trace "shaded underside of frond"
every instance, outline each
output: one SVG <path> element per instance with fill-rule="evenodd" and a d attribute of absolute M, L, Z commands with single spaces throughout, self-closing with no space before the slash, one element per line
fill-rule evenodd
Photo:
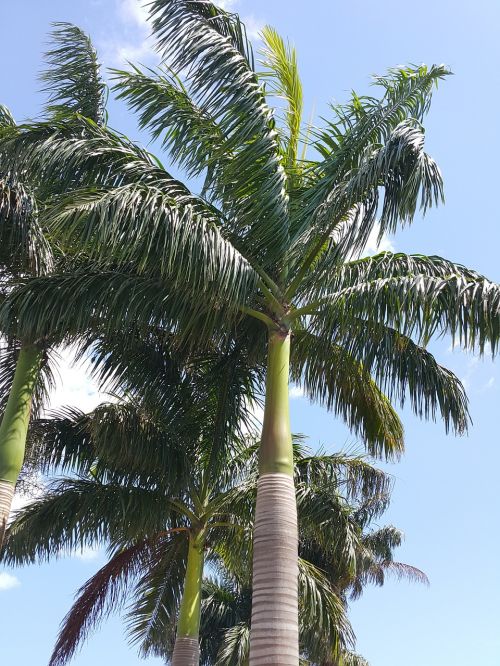
<path fill-rule="evenodd" d="M 128 594 L 131 581 L 143 570 L 150 557 L 151 544 L 147 541 L 139 541 L 133 545 L 117 551 L 110 560 L 79 589 L 76 600 L 68 613 L 62 621 L 60 631 L 49 662 L 50 666 L 62 666 L 69 662 L 82 644 L 107 616 L 119 610 Z"/>
<path fill-rule="evenodd" d="M 102 483 L 98 480 L 76 479 L 60 479 L 51 484 L 42 498 L 31 503 L 16 515 L 8 530 L 6 543 L 1 555 L 5 562 L 15 565 L 45 561 L 76 549 L 101 545 L 115 539 L 134 539 L 157 533 L 163 529 L 168 518 L 168 508 L 164 495 L 148 489 L 114 483 Z"/>
<path fill-rule="evenodd" d="M 51 265 L 51 255 L 48 243 L 39 224 L 37 203 L 32 193 L 12 174 L 4 173 L 0 170 L 0 272 L 15 275 L 26 271 L 32 274 L 40 274 Z"/>
<path fill-rule="evenodd" d="M 291 376 L 293 380 L 302 385 L 311 399 L 325 405 L 329 409 L 342 417 L 353 431 L 360 434 L 370 452 L 377 454 L 384 453 L 387 457 L 398 456 L 404 448 L 403 429 L 400 419 L 385 396 L 360 361 L 338 345 L 329 343 L 327 336 L 323 338 L 304 332 L 299 332 L 294 339 L 291 362 Z"/>
<path fill-rule="evenodd" d="M 139 579 L 132 593 L 132 599 L 127 608 L 126 622 L 131 643 L 140 647 L 141 656 L 157 656 L 165 658 L 172 653 L 177 613 L 182 594 L 186 567 L 188 542 L 185 531 L 162 539 L 155 550 L 150 566 Z"/>

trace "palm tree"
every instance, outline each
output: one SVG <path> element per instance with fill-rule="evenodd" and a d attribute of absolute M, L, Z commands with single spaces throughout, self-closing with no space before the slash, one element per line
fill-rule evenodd
<path fill-rule="evenodd" d="M 0 549 L 3 542 L 4 533 L 11 506 L 15 485 L 21 467 L 32 399 L 42 364 L 43 348 L 39 343 L 25 339 L 20 341 L 8 340 L 3 343 L 0 352 L 0 395 L 4 414 L 0 426 Z M 40 274 L 50 265 L 51 253 L 37 219 L 36 202 L 31 192 L 11 172 L 0 172 L 0 299 L 5 298 L 12 280 L 24 274 Z M 15 121 L 6 107 L 0 106 L 0 137 L 11 136 L 16 130 Z"/>
<path fill-rule="evenodd" d="M 108 544 L 112 559 L 85 587 L 84 592 L 67 618 L 67 630 L 62 633 L 50 663 L 64 663 L 100 616 L 108 593 L 114 603 L 115 588 L 133 574 L 139 577 L 135 591 L 134 635 L 141 639 L 145 650 L 157 631 L 156 624 L 167 616 L 177 627 L 173 664 L 197 663 L 201 579 L 205 556 L 213 550 L 209 538 L 216 544 L 244 528 L 252 507 L 249 497 L 239 501 L 239 526 L 235 525 L 230 503 L 231 483 L 238 483 L 249 454 L 243 443 L 241 428 L 248 430 L 252 424 L 248 408 L 249 388 L 255 381 L 237 350 L 231 348 L 224 357 L 220 355 L 192 357 L 181 366 L 171 347 L 152 333 L 148 341 L 139 340 L 134 347 L 117 338 L 92 339 L 94 368 L 128 398 L 128 403 L 104 405 L 87 415 L 72 409 L 58 418 L 39 420 L 33 424 L 27 463 L 32 468 L 48 473 L 56 469 L 76 472 L 80 477 L 57 481 L 45 498 L 16 518 L 9 531 L 4 555 L 25 562 L 35 557 L 48 557 L 82 542 Z M 58 525 L 49 516 L 59 515 Z M 231 459 L 231 473 L 224 463 Z M 221 382 L 229 391 L 220 393 Z M 116 509 L 127 506 L 126 515 Z"/>
<path fill-rule="evenodd" d="M 118 96 L 139 112 L 139 119 L 191 178 L 204 178 L 200 196 L 170 175 L 158 160 L 120 134 L 82 120 L 79 133 L 63 122 L 27 126 L 15 139 L 2 143 L 3 154 L 40 182 L 63 181 L 67 188 L 79 182 L 47 212 L 47 225 L 67 250 L 85 256 L 89 264 L 78 273 L 65 273 L 37 279 L 19 287 L 0 310 L 5 327 L 14 316 L 21 329 L 39 335 L 55 328 L 69 337 L 87 329 L 96 313 L 113 330 L 157 326 L 194 347 L 242 334 L 251 341 L 256 364 L 268 359 L 254 542 L 251 663 L 298 664 L 297 528 L 288 396 L 289 376 L 304 386 L 307 394 L 344 418 L 373 454 L 397 455 L 403 448 L 403 430 L 390 402 L 409 400 L 416 414 L 428 418 L 442 417 L 447 428 L 462 434 L 468 426 L 467 401 L 461 383 L 425 349 L 432 335 L 449 333 L 466 347 L 495 352 L 500 332 L 500 288 L 474 271 L 439 257 L 385 253 L 359 259 L 370 235 L 378 225 L 380 235 L 412 221 L 418 208 L 424 211 L 443 200 L 442 178 L 436 164 L 424 151 L 423 119 L 429 108 L 433 89 L 449 72 L 444 66 L 398 68 L 374 80 L 381 97 L 353 96 L 347 104 L 332 107 L 332 119 L 306 133 L 302 124 L 302 93 L 295 53 L 270 27 L 264 30 L 265 51 L 259 75 L 240 19 L 202 0 L 154 0 L 150 5 L 152 29 L 165 64 L 157 71 L 115 72 Z M 273 111 L 269 100 L 275 95 L 286 101 Z"/>
<path fill-rule="evenodd" d="M 366 666 L 367 662 L 361 657 L 343 647 L 339 653 L 336 635 L 326 631 L 321 633 L 316 610 L 324 606 L 323 589 L 333 590 L 341 599 L 347 611 L 348 599 L 358 599 L 367 584 L 383 585 L 387 575 L 420 583 L 428 583 L 427 576 L 417 568 L 394 560 L 393 550 L 402 543 L 403 533 L 391 525 L 376 529 L 370 528 L 370 523 L 382 515 L 390 499 L 389 493 L 377 494 L 365 499 L 351 497 L 338 508 L 345 512 L 357 532 L 357 538 L 352 539 L 350 557 L 346 557 L 345 550 L 346 543 L 342 539 L 330 540 L 331 535 L 337 532 L 337 527 L 328 520 L 312 520 L 309 512 L 303 515 L 300 508 L 302 493 L 310 488 L 310 467 L 316 472 L 331 461 L 332 457 L 319 455 L 308 458 L 296 457 L 296 481 L 299 504 L 299 560 L 300 564 L 299 587 L 299 643 L 302 662 L 323 665 Z M 219 576 L 204 580 L 202 604 L 202 620 L 200 636 L 201 663 L 206 665 L 239 666 L 248 662 L 251 604 L 251 577 L 246 567 L 236 562 L 236 566 L 223 568 Z M 309 570 L 321 573 L 317 588 L 311 588 L 302 573 Z"/>
<path fill-rule="evenodd" d="M 79 545 L 107 544 L 111 557 L 107 564 L 84 585 L 73 608 L 66 617 L 50 663 L 54 666 L 66 663 L 89 632 L 125 594 L 133 599 L 126 614 L 132 639 L 141 643 L 142 652 L 168 656 L 174 664 L 198 664 L 198 640 L 204 560 L 216 564 L 246 562 L 248 572 L 251 556 L 249 533 L 256 491 L 257 445 L 243 441 L 237 431 L 227 443 L 215 441 L 221 434 L 219 416 L 228 399 L 217 390 L 220 374 L 210 369 L 212 388 L 210 396 L 205 393 L 206 383 L 191 375 L 179 377 L 180 394 L 192 389 L 190 407 L 178 411 L 179 392 L 171 391 L 153 414 L 134 401 L 117 405 L 102 405 L 89 415 L 70 409 L 58 417 L 35 422 L 29 452 L 31 464 L 46 472 L 56 469 L 77 472 L 80 477 L 55 480 L 45 497 L 18 513 L 10 528 L 3 555 L 9 563 L 21 564 L 50 558 Z M 302 517 L 324 526 L 326 515 L 336 532 L 324 535 L 324 543 L 346 541 L 345 558 L 349 558 L 348 545 L 358 538 L 351 522 L 346 519 L 341 492 L 367 499 L 387 492 L 390 482 L 387 476 L 358 457 L 334 456 L 310 457 L 296 445 L 297 469 L 309 478 L 308 486 L 298 481 Z M 336 592 L 327 585 L 319 569 L 308 563 L 302 563 L 300 581 L 316 631 L 330 636 L 335 654 L 351 640 L 351 632 Z M 240 427 L 248 422 L 241 390 L 238 414 Z"/>
<path fill-rule="evenodd" d="M 48 360 L 49 341 L 44 337 L 34 338 L 28 335 L 17 337 L 14 324 L 14 335 L 0 352 L 0 393 L 4 406 L 0 427 L 0 549 L 2 544 L 16 484 L 23 464 L 25 445 L 33 399 L 40 404 L 51 384 L 51 375 Z M 51 267 L 55 248 L 51 248 L 44 234 L 40 211 L 49 197 L 58 192 L 60 188 L 34 187 L 21 182 L 22 171 L 11 170 L 7 166 L 7 171 L 0 171 L 0 286 L 2 298 L 9 291 L 13 283 L 24 276 L 34 276 L 46 273 Z M 54 48 L 46 54 L 48 69 L 41 75 L 50 97 L 45 111 L 51 119 L 63 118 L 79 112 L 98 124 L 104 120 L 105 87 L 100 78 L 96 55 L 88 37 L 77 28 L 68 24 L 57 24 L 52 36 Z M 20 130 L 7 108 L 0 105 L 0 136 L 3 140 L 17 136 Z"/>

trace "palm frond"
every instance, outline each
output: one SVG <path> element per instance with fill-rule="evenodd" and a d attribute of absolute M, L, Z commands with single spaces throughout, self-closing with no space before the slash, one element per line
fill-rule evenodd
<path fill-rule="evenodd" d="M 250 643 L 250 625 L 246 622 L 240 622 L 230 627 L 225 630 L 221 639 L 221 646 L 215 662 L 216 666 L 238 666 L 241 664 L 247 663 L 249 655 Z"/>
<path fill-rule="evenodd" d="M 177 610 L 180 602 L 184 581 L 188 541 L 183 533 L 172 535 L 161 540 L 161 546 L 156 549 L 151 565 L 144 573 L 133 590 L 133 598 L 127 610 L 127 627 L 132 644 L 139 644 L 142 657 L 159 656 L 165 658 L 173 647 L 174 629 Z"/>
<path fill-rule="evenodd" d="M 49 245 L 40 225 L 38 206 L 33 193 L 11 173 L 0 173 L 0 286 L 2 281 L 1 274 L 16 275 L 26 272 L 37 275 L 41 274 L 51 266 L 51 254 Z"/>
<path fill-rule="evenodd" d="M 423 152 L 423 137 L 420 122 L 429 108 L 433 87 L 450 72 L 443 66 L 427 66 L 392 69 L 386 77 L 378 77 L 375 82 L 385 90 L 382 99 L 353 96 L 352 103 L 344 107 L 335 107 L 337 118 L 318 134 L 316 146 L 324 156 L 324 160 L 313 167 L 310 186 L 293 223 L 294 248 L 292 254 L 300 275 L 309 268 L 335 229 L 348 218 L 350 231 L 345 238 L 344 245 L 350 252 L 363 247 L 377 219 L 379 196 L 379 188 L 383 188 L 382 229 L 394 229 L 398 223 L 411 221 L 420 197 L 424 210 L 442 198 L 441 178 L 435 163 Z"/>
<path fill-rule="evenodd" d="M 317 335 L 301 330 L 296 336 L 292 350 L 291 365 L 291 376 L 293 380 L 303 386 L 308 396 L 342 417 L 354 432 L 361 435 L 369 451 L 376 455 L 383 452 L 386 457 L 396 457 L 404 450 L 403 427 L 397 414 L 386 397 L 360 361 L 340 346 L 332 342 L 327 335 L 322 336 L 326 326 Z"/>
<path fill-rule="evenodd" d="M 32 420 L 28 433 L 26 448 L 25 465 L 44 474 L 48 474 L 56 472 L 73 472 L 77 474 L 88 474 L 95 462 L 95 452 L 88 427 L 89 416 L 76 408 L 66 408 L 53 413 L 50 418 L 40 418 Z"/>
<path fill-rule="evenodd" d="M 351 507 L 340 495 L 335 487 L 322 485 L 308 486 L 302 484 L 296 488 L 297 505 L 299 520 L 299 528 L 301 556 L 313 563 L 314 559 L 309 556 L 307 544 L 316 544 L 315 548 L 319 548 L 323 557 L 329 558 L 331 562 L 335 562 L 339 568 L 354 572 L 356 565 L 356 554 L 359 549 L 361 534 L 360 526 L 356 522 Z"/>
<path fill-rule="evenodd" d="M 148 129 L 154 141 L 160 139 L 163 147 L 167 147 L 171 161 L 186 170 L 188 176 L 195 177 L 207 169 L 207 185 L 204 190 L 212 186 L 208 179 L 218 176 L 213 172 L 233 156 L 223 146 L 225 139 L 221 129 L 207 111 L 196 105 L 180 81 L 167 70 L 150 71 L 146 73 L 135 66 L 131 72 L 112 70 L 115 82 L 113 89 L 118 93 L 116 98 L 126 100 L 130 108 L 139 114 L 139 124 L 142 129 Z"/>
<path fill-rule="evenodd" d="M 180 286 L 192 290 L 193 296 L 216 304 L 222 293 L 226 303 L 232 303 L 236 308 L 249 300 L 255 286 L 257 274 L 231 243 L 226 240 L 214 220 L 201 215 L 190 205 L 184 205 L 163 190 L 146 185 L 131 184 L 108 190 L 96 191 L 88 190 L 76 191 L 64 198 L 60 205 L 50 209 L 54 232 L 60 237 L 70 239 L 72 243 L 78 243 L 91 258 L 105 265 L 107 260 L 133 266 L 141 274 L 162 276 L 174 287 Z M 128 243 L 122 244 L 125 236 Z"/>
<path fill-rule="evenodd" d="M 249 62 L 227 31 L 228 26 L 241 26 L 237 15 L 229 15 L 215 8 L 210 2 L 194 0 L 153 0 L 150 11 L 153 30 L 160 51 L 176 73 L 185 72 L 189 91 L 197 105 L 214 118 L 227 138 L 223 149 L 235 154 L 223 173 L 222 194 L 224 212 L 232 227 L 243 238 L 248 251 L 265 269 L 285 251 L 288 240 L 286 178 L 281 164 L 274 122 L 258 79 Z"/>
<path fill-rule="evenodd" d="M 104 124 L 106 116 L 105 108 L 107 89 L 100 75 L 100 67 L 96 52 L 88 36 L 79 28 L 69 23 L 59 22 L 54 24 L 54 29 L 50 36 L 53 46 L 45 55 L 47 69 L 41 74 L 41 79 L 45 85 L 44 92 L 48 93 L 48 102 L 46 108 L 47 116 L 58 118 L 77 113 L 99 124 Z"/>
<path fill-rule="evenodd" d="M 114 539 L 138 538 L 145 535 L 155 534 L 163 529 L 168 515 L 168 507 L 162 494 L 141 488 L 116 484 L 103 484 L 96 480 L 72 479 L 63 479 L 54 482 L 49 486 L 45 495 L 18 512 L 8 530 L 7 542 L 2 552 L 3 560 L 11 564 L 21 564 L 45 561 L 83 547 L 93 547 Z"/>
<path fill-rule="evenodd" d="M 16 124 L 15 120 L 10 110 L 4 105 L 0 103 L 0 130 L 6 128 L 15 128 Z"/>
<path fill-rule="evenodd" d="M 318 304 L 324 302 L 326 309 L 317 320 L 319 328 L 332 334 L 345 324 L 345 333 L 352 328 L 354 318 L 377 322 L 395 329 L 407 337 L 415 336 L 417 342 L 426 345 L 431 336 L 449 334 L 464 347 L 483 353 L 488 344 L 494 355 L 500 338 L 500 287 L 476 272 L 438 257 L 431 257 L 383 253 L 374 257 L 349 263 L 339 272 L 337 286 L 332 289 L 320 287 L 318 292 L 329 293 L 325 298 L 319 297 Z"/>
<path fill-rule="evenodd" d="M 249 588 L 245 588 L 238 584 L 237 580 L 226 572 L 220 579 L 204 579 L 203 584 L 200 635 L 200 663 L 204 666 L 216 664 L 219 658 L 223 661 L 229 659 L 229 663 L 234 663 L 230 660 L 235 656 L 235 648 L 234 633 L 241 631 L 235 627 L 248 627 L 251 613 L 251 592 Z M 242 644 L 243 654 L 247 655 L 248 645 Z M 233 631 L 228 636 L 227 632 L 231 627 Z M 236 660 L 237 665 L 242 662 Z M 236 651 L 236 659 L 238 655 Z"/>
<path fill-rule="evenodd" d="M 339 666 L 370 666 L 368 661 L 363 657 L 355 652 L 349 651 L 344 651 L 341 656 L 338 662 Z"/>
<path fill-rule="evenodd" d="M 81 587 L 77 594 L 77 599 L 62 622 L 59 634 L 50 659 L 49 666 L 63 666 L 69 662 L 79 647 L 107 616 L 113 612 L 117 612 L 123 604 L 129 590 L 130 583 L 144 568 L 150 555 L 151 544 L 147 541 L 143 540 L 123 549 L 118 550 L 104 566 Z"/>
<path fill-rule="evenodd" d="M 95 271 L 95 264 L 74 270 L 31 280 L 13 290 L 0 306 L 0 325 L 6 333 L 13 333 L 29 339 L 49 339 L 53 342 L 74 342 L 78 336 L 93 330 L 105 334 L 122 329 L 137 334 L 146 332 L 156 327 L 177 334 L 179 343 L 185 341 L 202 346 L 207 339 L 225 335 L 228 318 L 236 316 L 233 308 L 228 311 L 222 293 L 218 309 L 209 307 L 204 301 L 192 301 L 192 294 L 179 288 L 174 290 L 163 281 L 117 270 Z"/>
<path fill-rule="evenodd" d="M 259 75 L 266 82 L 266 91 L 285 100 L 286 105 L 285 114 L 285 121 L 287 129 L 287 134 L 284 138 L 284 144 L 285 166 L 289 177 L 293 175 L 298 155 L 298 146 L 301 130 L 303 103 L 302 85 L 298 71 L 296 51 L 270 26 L 265 26 L 262 31 L 262 36 L 264 41 L 263 58 L 262 64 L 265 70 Z"/>
<path fill-rule="evenodd" d="M 317 452 L 312 455 L 295 456 L 295 474 L 296 484 L 315 485 L 330 485 L 350 501 L 365 500 L 374 496 L 378 496 L 389 493 L 393 485 L 393 481 L 390 475 L 369 463 L 363 456 L 349 455 L 341 453 L 328 454 Z"/>
<path fill-rule="evenodd" d="M 403 407 L 408 397 L 413 412 L 421 418 L 436 420 L 438 412 L 444 422 L 446 431 L 452 430 L 458 434 L 466 433 L 469 423 L 468 402 L 463 385 L 453 373 L 439 364 L 430 352 L 393 328 L 363 319 L 352 317 L 349 333 L 343 331 L 333 337 L 345 352 L 363 364 L 365 371 L 370 374 L 391 401 L 397 401 Z"/>
<path fill-rule="evenodd" d="M 354 642 L 354 635 L 346 614 L 343 602 L 333 589 L 325 575 L 311 563 L 299 557 L 299 621 L 300 625 L 299 640 L 309 657 L 320 664 L 326 653 L 338 658 L 345 649 L 352 646 Z"/>

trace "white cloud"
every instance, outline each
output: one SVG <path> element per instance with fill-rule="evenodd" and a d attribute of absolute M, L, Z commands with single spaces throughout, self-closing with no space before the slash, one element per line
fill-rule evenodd
<path fill-rule="evenodd" d="M 467 363 L 467 367 L 465 375 L 462 377 L 460 379 L 465 389 L 466 390 L 470 390 L 472 382 L 471 381 L 473 377 L 477 371 L 478 367 L 479 359 L 477 356 L 472 356 Z"/>
<path fill-rule="evenodd" d="M 101 551 L 97 548 L 83 547 L 80 551 L 76 551 L 73 555 L 74 558 L 84 561 L 91 561 L 97 559 Z"/>
<path fill-rule="evenodd" d="M 150 28 L 148 22 L 148 12 L 147 3 L 140 0 L 116 0 L 116 11 L 117 19 L 112 32 L 107 34 L 100 40 L 99 49 L 105 63 L 111 66 L 120 67 L 129 62 L 151 65 L 158 63 L 158 56 L 154 49 L 153 41 L 150 37 Z"/>
<path fill-rule="evenodd" d="M 233 11 L 234 7 L 237 3 L 237 0 L 215 0 L 214 4 L 215 4 L 222 9 L 226 11 Z"/>
<path fill-rule="evenodd" d="M 103 402 L 112 400 L 107 395 L 100 392 L 96 383 L 88 374 L 85 361 L 74 363 L 75 348 L 68 347 L 61 351 L 56 376 L 56 385 L 50 396 L 48 410 L 53 410 L 65 406 L 75 407 L 84 412 L 90 411 Z"/>
<path fill-rule="evenodd" d="M 394 244 L 390 238 L 384 233 L 379 243 L 378 238 L 380 231 L 380 225 L 378 222 L 372 230 L 369 237 L 365 248 L 363 252 L 363 256 L 367 256 L 381 252 L 387 251 L 390 252 L 394 252 L 395 248 Z"/>
<path fill-rule="evenodd" d="M 493 376 L 489 378 L 489 379 L 482 388 L 485 390 L 491 389 L 494 385 L 495 383 L 495 377 Z"/>
<path fill-rule="evenodd" d="M 118 14 L 124 22 L 137 26 L 147 26 L 148 16 L 148 10 L 145 3 L 143 3 L 139 0 L 119 0 L 118 5 Z"/>
<path fill-rule="evenodd" d="M 12 589 L 20 585 L 20 581 L 17 577 L 6 572 L 0 572 L 0 591 Z"/>
<path fill-rule="evenodd" d="M 148 0 L 115 0 L 116 14 L 116 20 L 111 30 L 107 31 L 98 42 L 99 51 L 105 64 L 112 67 L 122 67 L 129 62 L 151 66 L 157 65 L 160 59 L 154 47 L 149 20 Z M 246 26 L 248 38 L 257 41 L 264 24 L 252 15 L 246 15 L 241 17 Z M 219 0 L 216 4 L 222 9 L 229 11 L 237 11 L 239 0 Z"/>
<path fill-rule="evenodd" d="M 299 386 L 295 385 L 290 388 L 289 395 L 289 397 L 292 399 L 300 398 L 304 396 L 305 394 L 303 388 Z"/>
<path fill-rule="evenodd" d="M 257 19 L 252 15 L 242 16 L 242 20 L 245 25 L 248 38 L 254 41 L 260 41 L 261 37 L 261 33 L 264 26 L 263 22 Z"/>

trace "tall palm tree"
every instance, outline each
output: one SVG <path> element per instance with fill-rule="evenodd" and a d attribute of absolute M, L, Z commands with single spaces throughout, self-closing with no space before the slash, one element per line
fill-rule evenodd
<path fill-rule="evenodd" d="M 14 325 L 10 338 L 0 353 L 0 395 L 4 404 L 0 427 L 0 544 L 1 548 L 15 488 L 23 463 L 26 438 L 34 397 L 38 404 L 51 384 L 50 367 L 47 363 L 50 344 L 48 338 L 25 335 L 17 336 Z M 55 248 L 51 248 L 44 233 L 40 212 L 49 198 L 61 190 L 57 187 L 42 187 L 22 182 L 23 172 L 7 167 L 5 172 L 0 158 L 0 287 L 2 297 L 12 288 L 12 284 L 24 276 L 34 276 L 46 273 L 53 264 Z M 66 118 L 71 114 L 82 114 L 98 124 L 104 121 L 105 87 L 100 78 L 96 54 L 87 36 L 74 26 L 62 23 L 57 25 L 52 35 L 54 48 L 46 54 L 48 68 L 42 75 L 49 97 L 45 112 L 51 119 Z M 4 140 L 17 135 L 21 130 L 6 107 L 0 106 L 0 138 Z"/>
<path fill-rule="evenodd" d="M 116 132 L 83 121 L 77 134 L 63 122 L 27 126 L 19 137 L 1 144 L 4 155 L 40 181 L 63 180 L 66 186 L 81 184 L 54 203 L 46 222 L 68 251 L 79 252 L 90 262 L 79 274 L 64 273 L 34 280 L 16 290 L 0 310 L 5 327 L 13 317 L 24 330 L 43 335 L 54 327 L 70 336 L 86 329 L 97 312 L 113 331 L 155 325 L 194 346 L 242 333 L 251 339 L 257 364 L 267 355 L 264 421 L 260 449 L 260 474 L 254 538 L 253 607 L 250 661 L 252 665 L 271 662 L 298 664 L 297 528 L 288 396 L 289 376 L 304 386 L 307 394 L 342 416 L 373 453 L 398 454 L 403 448 L 403 430 L 390 402 L 408 400 L 421 417 L 442 417 L 447 428 L 462 433 L 468 425 L 467 403 L 462 384 L 425 349 L 431 335 L 449 333 L 467 348 L 496 350 L 500 329 L 500 288 L 472 270 L 439 257 L 385 253 L 359 259 L 371 233 L 378 227 L 380 235 L 412 221 L 419 207 L 423 212 L 443 199 L 442 179 L 436 164 L 424 151 L 423 119 L 429 108 L 433 89 L 449 72 L 444 66 L 398 68 L 374 80 L 381 97 L 355 96 L 346 104 L 332 107 L 332 118 L 307 134 L 302 125 L 302 93 L 295 53 L 270 27 L 264 30 L 265 51 L 259 74 L 240 18 L 202 0 L 154 0 L 150 5 L 152 31 L 165 64 L 157 71 L 115 72 L 117 94 L 139 112 L 139 119 L 191 178 L 203 178 L 200 196 L 171 176 L 157 159 Z M 274 95 L 286 101 L 273 110 L 269 102 Z"/>
<path fill-rule="evenodd" d="M 56 468 L 75 471 L 80 477 L 61 479 L 53 483 L 46 496 L 20 512 L 12 523 L 3 556 L 11 565 L 47 559 L 77 545 L 107 544 L 111 558 L 81 589 L 77 601 L 65 619 L 50 663 L 54 666 L 66 663 L 92 628 L 126 595 L 133 600 L 126 613 L 132 640 L 140 642 L 142 652 L 166 656 L 175 664 L 198 664 L 198 641 L 204 560 L 216 564 L 245 562 L 249 572 L 251 555 L 249 534 L 256 491 L 257 447 L 238 438 L 223 445 L 205 438 L 219 436 L 214 420 L 227 397 L 219 394 L 215 402 L 200 399 L 198 385 L 190 408 L 178 413 L 178 396 L 174 393 L 154 415 L 135 403 L 99 406 L 91 415 L 70 410 L 56 418 L 36 421 L 31 442 L 30 461 L 46 472 Z M 327 543 L 344 542 L 345 566 L 349 568 L 349 548 L 357 539 L 356 527 L 346 518 L 343 495 L 358 495 L 366 500 L 387 492 L 390 482 L 386 475 L 359 458 L 339 455 L 312 457 L 296 446 L 297 470 L 310 478 L 312 468 L 315 481 L 306 485 L 298 479 L 301 513 L 304 521 L 317 521 Z M 301 567 L 301 589 L 316 631 L 329 637 L 335 655 L 352 639 L 337 592 L 329 587 L 319 569 L 305 561 Z M 336 533 L 324 529 L 325 516 Z M 214 450 L 221 452 L 222 459 L 216 460 Z M 204 422 L 198 412 L 203 404 Z"/>
<path fill-rule="evenodd" d="M 310 588 L 299 575 L 299 641 L 301 658 L 304 663 L 333 664 L 344 666 L 367 666 L 363 658 L 344 648 L 339 652 L 335 633 L 321 631 L 314 610 L 323 604 L 322 591 L 325 587 L 335 591 L 347 609 L 348 599 L 358 599 L 367 584 L 383 585 L 387 575 L 422 583 L 429 582 L 424 573 L 417 568 L 394 560 L 394 551 L 402 542 L 402 532 L 391 525 L 376 529 L 370 528 L 370 523 L 379 518 L 388 506 L 389 494 L 381 494 L 365 499 L 351 497 L 341 505 L 359 536 L 351 541 L 351 557 L 345 557 L 345 543 L 340 538 L 332 542 L 328 537 L 337 531 L 329 519 L 312 520 L 309 511 L 303 516 L 300 507 L 302 493 L 309 488 L 310 468 L 321 468 L 331 457 L 318 455 L 305 459 L 299 456 L 296 460 L 296 481 L 299 504 L 299 558 L 301 574 L 309 569 L 322 573 L 318 588 Z M 251 574 L 239 563 L 222 569 L 221 575 L 205 580 L 202 602 L 201 647 L 201 664 L 225 666 L 241 666 L 248 661 L 251 607 Z"/>

